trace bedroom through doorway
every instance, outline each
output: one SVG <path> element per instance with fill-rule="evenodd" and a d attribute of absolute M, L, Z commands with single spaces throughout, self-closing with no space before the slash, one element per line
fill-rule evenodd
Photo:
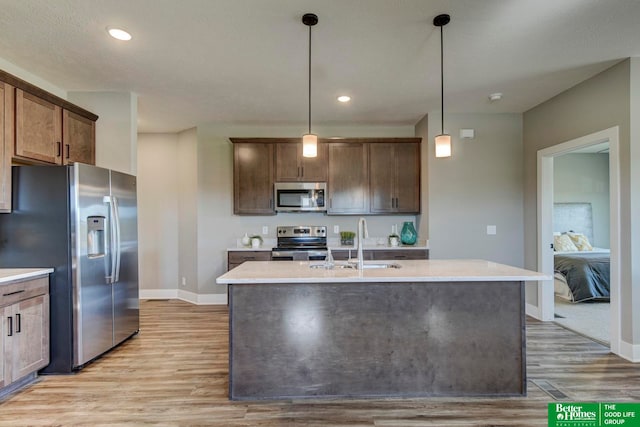
<path fill-rule="evenodd" d="M 554 277 L 553 281 L 539 285 L 538 298 L 543 320 L 552 320 L 562 326 L 609 346 L 614 353 L 618 352 L 620 338 L 619 281 L 618 267 L 619 223 L 618 201 L 619 197 L 617 127 L 605 130 L 538 151 L 538 257 L 540 270 Z"/>

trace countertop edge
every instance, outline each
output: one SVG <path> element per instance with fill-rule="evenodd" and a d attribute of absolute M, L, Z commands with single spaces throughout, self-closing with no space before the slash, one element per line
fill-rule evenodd
<path fill-rule="evenodd" d="M 44 275 L 49 274 L 54 272 L 54 268 L 0 268 L 0 284 L 9 283 L 15 281 L 24 279 L 33 278 Z"/>

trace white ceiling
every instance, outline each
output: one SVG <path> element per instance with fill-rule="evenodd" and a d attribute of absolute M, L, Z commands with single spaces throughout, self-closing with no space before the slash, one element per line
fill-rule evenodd
<path fill-rule="evenodd" d="M 449 12 L 452 22 L 444 28 L 445 112 L 522 112 L 628 57 L 640 56 L 640 0 L 107 0 L 0 0 L 0 57 L 68 91 L 135 91 L 139 96 L 139 132 L 179 131 L 203 123 L 218 122 L 242 124 L 292 124 L 306 127 L 307 105 L 308 28 L 301 23 L 301 16 L 309 11 L 317 14 L 320 22 L 313 28 L 312 71 L 312 125 L 361 124 L 414 124 L 426 113 L 440 110 L 439 29 L 432 25 L 433 16 Z M 134 39 L 126 44 L 109 38 L 104 28 L 117 25 L 131 32 Z M 353 97 L 351 104 L 340 104 L 334 99 L 343 92 Z M 502 101 L 490 103 L 488 94 L 502 91 Z"/>

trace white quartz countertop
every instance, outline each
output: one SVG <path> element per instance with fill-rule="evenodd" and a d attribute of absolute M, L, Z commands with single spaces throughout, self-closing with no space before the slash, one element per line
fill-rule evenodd
<path fill-rule="evenodd" d="M 217 278 L 216 283 L 221 284 L 280 283 L 336 283 L 359 282 L 416 282 L 523 281 L 534 281 L 549 280 L 553 278 L 541 273 L 484 260 L 401 260 L 397 261 L 365 261 L 365 264 L 396 263 L 401 268 L 371 269 L 360 270 L 344 268 L 325 269 L 321 268 L 311 268 L 310 265 L 323 263 L 316 261 L 254 261 L 246 262 Z M 336 265 L 345 264 L 337 261 Z"/>
<path fill-rule="evenodd" d="M 12 282 L 17 280 L 33 278 L 47 274 L 51 273 L 55 270 L 52 268 L 0 268 L 0 285 Z"/>

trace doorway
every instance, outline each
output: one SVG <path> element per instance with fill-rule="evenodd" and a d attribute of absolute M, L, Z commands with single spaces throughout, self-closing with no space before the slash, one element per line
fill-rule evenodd
<path fill-rule="evenodd" d="M 610 237 L 610 348 L 613 353 L 619 354 L 621 338 L 620 317 L 620 281 L 619 258 L 620 254 L 619 229 L 620 216 L 619 209 L 620 192 L 619 183 L 619 145 L 618 136 L 619 130 L 617 126 L 575 139 L 538 151 L 537 160 L 537 224 L 538 270 L 552 277 L 554 272 L 553 225 L 553 187 L 554 177 L 553 158 L 580 149 L 606 143 L 609 145 L 609 198 L 610 221 L 609 227 Z M 539 318 L 544 321 L 554 321 L 554 285 L 553 280 L 538 283 L 538 309 Z"/>

